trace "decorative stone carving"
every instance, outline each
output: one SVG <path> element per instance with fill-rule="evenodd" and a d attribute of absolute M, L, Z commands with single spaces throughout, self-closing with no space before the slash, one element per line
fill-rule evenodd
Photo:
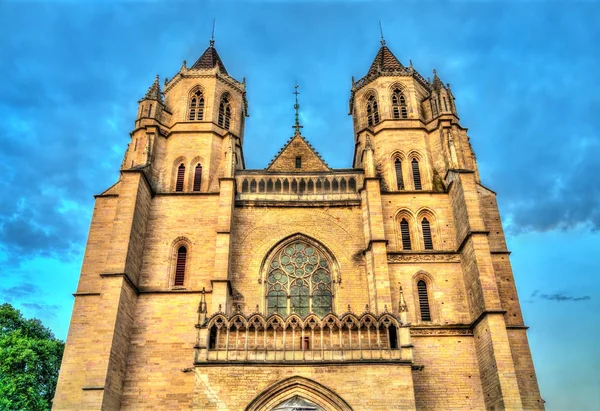
<path fill-rule="evenodd" d="M 457 254 L 432 254 L 426 253 L 420 254 L 412 253 L 410 254 L 399 253 L 395 254 L 388 254 L 387 259 L 389 263 L 399 263 L 422 262 L 460 262 L 460 256 Z"/>
<path fill-rule="evenodd" d="M 473 334 L 472 330 L 465 328 L 411 328 L 411 336 L 472 336 Z"/>

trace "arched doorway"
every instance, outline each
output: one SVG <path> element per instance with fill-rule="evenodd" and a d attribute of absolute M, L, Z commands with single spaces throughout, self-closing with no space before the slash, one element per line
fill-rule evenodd
<path fill-rule="evenodd" d="M 272 410 L 274 411 L 326 411 L 317 405 L 299 396 L 295 396 L 290 399 L 285 401 L 281 404 Z"/>
<path fill-rule="evenodd" d="M 261 392 L 245 409 L 247 411 L 290 411 L 294 410 L 301 411 L 352 411 L 352 408 L 338 395 L 330 389 L 312 380 L 302 377 L 296 376 L 277 382 Z"/>

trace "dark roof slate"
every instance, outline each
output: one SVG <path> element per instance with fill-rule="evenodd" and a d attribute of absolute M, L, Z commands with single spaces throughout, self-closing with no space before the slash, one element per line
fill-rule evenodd
<path fill-rule="evenodd" d="M 191 68 L 194 69 L 211 69 L 218 65 L 220 71 L 228 75 L 227 71 L 212 41 L 210 45 L 193 65 Z"/>
<path fill-rule="evenodd" d="M 391 70 L 405 68 L 386 45 L 382 45 L 377 54 L 368 72 L 367 76 L 373 74 L 378 74 L 379 68 Z"/>

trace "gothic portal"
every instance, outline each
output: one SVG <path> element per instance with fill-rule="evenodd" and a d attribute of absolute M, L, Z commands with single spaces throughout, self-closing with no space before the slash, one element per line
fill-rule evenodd
<path fill-rule="evenodd" d="M 244 122 L 249 113 L 245 84 L 230 75 L 212 43 L 192 66 L 184 65 L 161 87 L 157 78 L 141 101 L 118 181 L 97 197 L 53 409 L 348 410 L 543 409 L 494 193 L 481 182 L 470 141 L 459 121 L 452 90 L 435 72 L 430 82 L 410 66 L 403 65 L 383 42 L 365 77 L 351 83 L 349 110 L 354 124 L 355 146 L 351 169 L 331 169 L 302 134 L 297 116 L 292 136 L 265 169 L 246 169 L 244 157 Z"/>

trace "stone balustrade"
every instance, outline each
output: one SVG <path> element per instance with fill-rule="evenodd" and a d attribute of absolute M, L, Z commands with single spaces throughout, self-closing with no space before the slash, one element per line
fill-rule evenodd
<path fill-rule="evenodd" d="M 333 173 L 293 174 L 270 174 L 247 172 L 240 172 L 236 173 L 237 191 L 236 200 L 271 200 L 294 201 L 317 201 L 340 200 L 360 200 L 358 189 L 363 185 L 363 174 L 355 172 L 337 171 Z"/>
<path fill-rule="evenodd" d="M 223 313 L 218 313 L 205 320 L 203 325 L 199 327 L 198 343 L 196 349 L 196 363 L 217 362 L 339 362 L 357 361 L 412 362 L 412 348 L 408 323 L 404 325 L 396 315 L 387 312 L 379 315 L 364 313 L 358 316 L 350 313 L 339 316 L 330 313 L 322 319 L 312 313 L 303 319 L 297 313 L 286 316 L 275 314 L 266 317 L 261 314 L 246 316 L 240 313 L 229 316 Z"/>

